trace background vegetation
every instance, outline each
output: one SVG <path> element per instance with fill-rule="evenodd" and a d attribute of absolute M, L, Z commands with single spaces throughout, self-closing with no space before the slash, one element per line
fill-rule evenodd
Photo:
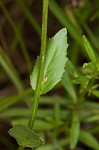
<path fill-rule="evenodd" d="M 34 128 L 40 135 L 41 139 L 45 142 L 44 146 L 39 148 L 38 150 L 67 150 L 71 149 L 80 150 L 92 149 L 99 150 L 99 105 L 98 101 L 99 97 L 99 64 L 98 60 L 99 56 L 99 0 L 93 1 L 95 0 L 49 0 L 49 8 L 48 31 L 48 37 L 52 37 L 57 31 L 64 27 L 66 27 L 68 31 L 68 41 L 69 45 L 68 50 L 68 56 L 69 60 L 66 64 L 66 70 L 64 74 L 60 83 L 52 90 L 47 94 L 41 97 L 39 103 L 39 109 L 37 114 L 37 118 L 35 123 Z M 30 113 L 30 109 L 33 98 L 33 91 L 30 86 L 29 76 L 32 71 L 34 65 L 37 57 L 39 55 L 41 35 L 42 5 L 42 0 L 0 0 L 0 147 L 2 150 L 9 149 L 17 149 L 17 144 L 15 140 L 9 136 L 8 131 L 12 126 L 18 123 L 22 123 L 26 124 L 28 118 Z M 86 44 L 86 38 L 82 39 L 82 35 L 86 35 L 88 39 Z M 89 40 L 91 47 L 87 44 Z M 92 47 L 95 51 L 93 53 Z"/>

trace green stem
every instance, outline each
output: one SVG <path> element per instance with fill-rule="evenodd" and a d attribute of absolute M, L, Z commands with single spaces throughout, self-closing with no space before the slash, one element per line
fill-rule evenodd
<path fill-rule="evenodd" d="M 44 68 L 44 64 L 46 49 L 47 33 L 47 27 L 48 11 L 48 0 L 43 0 L 43 9 L 42 24 L 42 31 L 41 44 L 40 59 L 40 67 L 38 77 L 36 88 L 34 95 L 34 102 L 33 100 L 31 115 L 28 123 L 28 127 L 31 129 L 33 129 L 33 127 L 36 116 L 38 106 L 38 102 L 40 95 L 41 86 L 43 77 Z M 18 150 L 24 150 L 24 147 L 20 146 L 19 146 Z"/>
<path fill-rule="evenodd" d="M 38 106 L 38 102 L 40 95 L 41 85 L 43 77 L 44 68 L 44 64 L 46 49 L 47 33 L 47 27 L 48 11 L 48 0 L 43 0 L 43 9 L 42 24 L 42 31 L 41 44 L 40 59 L 40 63 L 41 61 L 40 65 L 40 69 L 39 71 L 37 84 L 35 93 L 34 94 L 34 99 L 32 107 L 32 111 L 29 121 L 28 125 L 32 130 L 36 116 Z"/>

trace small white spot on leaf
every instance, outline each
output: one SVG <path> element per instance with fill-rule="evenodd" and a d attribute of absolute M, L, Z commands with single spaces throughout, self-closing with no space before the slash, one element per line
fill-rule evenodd
<path fill-rule="evenodd" d="M 42 56 L 42 62 L 44 62 L 44 56 Z"/>
<path fill-rule="evenodd" d="M 48 76 L 46 74 L 42 82 L 42 86 L 46 81 L 47 83 L 48 77 Z"/>

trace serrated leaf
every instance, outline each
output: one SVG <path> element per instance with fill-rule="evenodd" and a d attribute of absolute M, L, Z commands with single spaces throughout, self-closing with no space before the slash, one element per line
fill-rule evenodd
<path fill-rule="evenodd" d="M 80 121 L 77 114 L 75 113 L 77 112 L 74 112 L 72 120 L 71 128 L 70 133 L 70 148 L 73 149 L 76 147 L 79 137 L 80 129 Z"/>
<path fill-rule="evenodd" d="M 38 135 L 33 131 L 26 126 L 24 125 L 18 124 L 20 125 L 15 125 L 14 127 L 9 130 L 9 134 L 13 137 L 15 138 L 19 145 L 24 146 L 22 147 L 37 148 L 41 146 L 42 146 L 43 143 L 42 142 L 39 138 L 39 135 Z"/>
<path fill-rule="evenodd" d="M 43 94 L 49 91 L 50 90 L 60 81 L 64 71 L 65 64 L 67 60 L 67 56 L 66 58 L 68 44 L 67 43 L 67 31 L 65 27 L 64 29 L 60 30 L 54 37 L 49 40 L 47 46 L 45 62 L 44 71 L 43 82 L 42 80 L 41 94 Z M 30 81 L 31 85 L 34 90 L 36 89 L 36 87 L 38 76 L 39 69 L 40 63 L 40 57 L 38 57 L 33 71 L 30 77 Z"/>
<path fill-rule="evenodd" d="M 94 53 L 94 51 L 91 46 L 89 42 L 85 36 L 83 36 L 83 42 L 86 50 L 89 57 L 92 62 L 96 62 L 96 57 Z"/>
<path fill-rule="evenodd" d="M 80 137 L 79 137 L 81 142 L 85 144 L 87 146 L 95 150 L 98 150 L 99 148 L 99 144 L 97 140 L 95 139 L 93 135 L 86 131 L 82 130 L 81 132 L 80 130 Z"/>

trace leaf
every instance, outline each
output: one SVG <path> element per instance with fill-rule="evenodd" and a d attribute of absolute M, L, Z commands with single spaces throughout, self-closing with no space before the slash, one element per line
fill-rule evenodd
<path fill-rule="evenodd" d="M 79 137 L 80 129 L 80 122 L 78 117 L 76 113 L 74 111 L 72 122 L 70 133 L 70 148 L 73 149 L 76 147 Z"/>
<path fill-rule="evenodd" d="M 80 137 L 79 137 L 81 142 L 85 144 L 87 146 L 95 150 L 98 150 L 99 148 L 99 144 L 97 140 L 95 139 L 93 135 L 86 131 L 82 130 L 81 132 L 80 130 Z"/>
<path fill-rule="evenodd" d="M 89 42 L 85 36 L 83 36 L 83 42 L 86 50 L 89 57 L 92 62 L 96 62 L 96 57 L 94 53 L 94 51 L 91 46 Z"/>
<path fill-rule="evenodd" d="M 47 46 L 45 62 L 44 71 L 43 82 L 42 80 L 41 94 L 43 94 L 49 91 L 50 90 L 60 81 L 64 71 L 65 64 L 67 60 L 67 56 L 66 58 L 68 43 L 67 45 L 67 31 L 65 27 L 64 29 L 60 30 L 54 37 L 49 40 Z M 30 83 L 33 89 L 34 89 L 35 91 L 37 82 L 39 69 L 40 63 L 40 57 L 38 57 L 33 71 L 30 77 Z"/>
<path fill-rule="evenodd" d="M 24 146 L 22 147 L 37 148 L 41 146 L 42 146 L 43 143 L 42 142 L 39 138 L 39 135 L 38 135 L 33 131 L 26 126 L 19 124 L 20 125 L 15 125 L 14 127 L 9 130 L 9 134 L 13 137 L 15 138 L 19 145 Z"/>
<path fill-rule="evenodd" d="M 54 115 L 56 122 L 55 124 L 58 124 L 56 125 L 60 124 L 62 115 L 61 114 L 61 108 L 59 103 L 57 102 L 54 106 Z"/>

